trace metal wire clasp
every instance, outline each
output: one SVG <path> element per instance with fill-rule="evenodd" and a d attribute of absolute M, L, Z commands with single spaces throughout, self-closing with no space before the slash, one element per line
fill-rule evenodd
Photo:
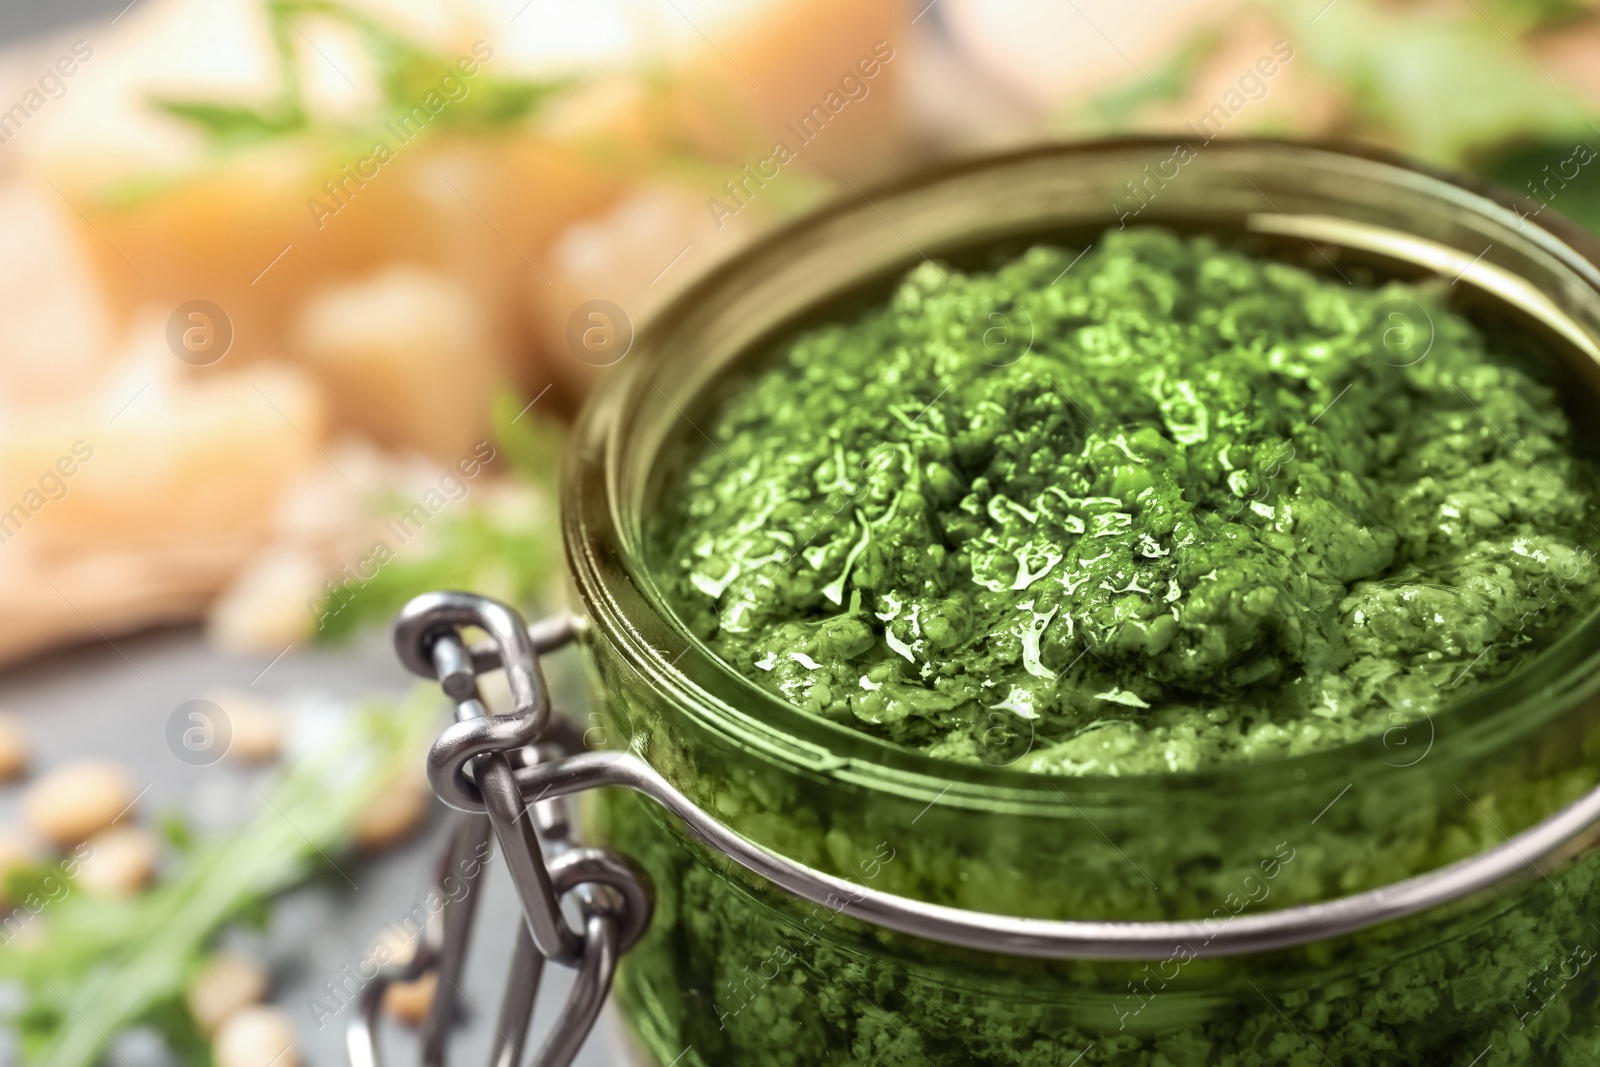
<path fill-rule="evenodd" d="M 408 603 L 393 627 L 398 658 L 414 673 L 437 680 L 456 704 L 456 721 L 433 745 L 426 760 L 429 779 L 441 800 L 463 812 L 439 865 L 436 883 L 464 881 L 467 892 L 440 892 L 446 902 L 411 962 L 382 970 L 363 992 L 360 1016 L 351 1026 L 346 1040 L 352 1067 L 381 1067 L 375 1029 L 385 987 L 437 970 L 441 983 L 423 1026 L 423 1063 L 429 1067 L 441 1067 L 473 924 L 482 864 L 470 862 L 493 839 L 500 845 L 524 912 L 490 1056 L 490 1067 L 518 1067 L 545 960 L 577 968 L 577 981 L 553 1033 L 530 1062 L 535 1067 L 568 1067 L 591 1030 L 610 989 L 618 958 L 636 943 L 648 925 L 654 900 L 648 877 L 624 855 L 576 845 L 564 799 L 554 797 L 525 804 L 516 773 L 572 754 L 580 748 L 566 719 L 554 717 L 538 657 L 573 639 L 572 618 L 560 616 L 528 628 L 513 609 L 488 598 L 455 592 L 426 594 Z M 478 689 L 478 675 L 503 668 L 514 705 L 506 714 L 490 714 Z M 470 625 L 488 633 L 488 641 L 468 648 L 461 631 Z M 563 912 L 562 900 L 573 897 L 581 926 L 575 930 Z"/>

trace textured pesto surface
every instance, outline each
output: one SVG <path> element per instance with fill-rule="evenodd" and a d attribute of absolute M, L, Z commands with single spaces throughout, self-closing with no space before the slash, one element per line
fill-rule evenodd
<path fill-rule="evenodd" d="M 1572 456 L 1568 422 L 1552 394 L 1426 288 L 1363 288 L 1158 230 L 1110 231 L 1085 254 L 1039 246 L 991 273 L 963 273 L 927 262 L 909 273 L 886 304 L 799 336 L 700 425 L 710 439 L 666 494 L 656 556 L 675 607 L 729 664 L 805 710 L 935 756 L 1061 774 L 1156 772 L 1325 749 L 1428 714 L 1524 661 L 1594 603 L 1600 576 L 1592 549 L 1593 468 Z"/>

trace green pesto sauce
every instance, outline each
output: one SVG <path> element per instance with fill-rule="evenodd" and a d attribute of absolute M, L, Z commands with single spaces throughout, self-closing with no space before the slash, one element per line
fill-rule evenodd
<path fill-rule="evenodd" d="M 1572 454 L 1569 424 L 1554 395 L 1425 286 L 1365 288 L 1157 229 L 1110 231 L 1085 254 L 1040 245 L 991 272 L 963 273 L 927 262 L 908 273 L 885 304 L 799 335 L 700 423 L 709 440 L 670 487 L 655 546 L 669 596 L 686 622 L 729 664 L 805 711 L 936 757 L 1058 774 L 1161 772 L 1326 749 L 1429 715 L 1527 660 L 1597 600 L 1593 466 Z"/>

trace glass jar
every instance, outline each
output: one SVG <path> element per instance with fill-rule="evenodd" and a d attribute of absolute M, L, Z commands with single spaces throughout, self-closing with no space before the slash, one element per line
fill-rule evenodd
<path fill-rule="evenodd" d="M 589 659 L 617 745 L 628 745 L 717 821 L 787 858 L 874 890 L 975 911 L 1048 919 L 1213 921 L 1330 901 L 1445 867 L 1492 849 L 1589 793 L 1600 781 L 1600 616 L 1591 616 L 1522 669 L 1436 716 L 1354 744 L 1296 758 L 1140 778 L 1054 777 L 935 760 L 803 713 L 723 664 L 673 616 L 645 551 L 657 494 L 738 366 L 799 327 L 884 296 L 898 276 L 928 256 L 960 264 L 1039 241 L 1084 248 L 1108 227 L 1137 223 L 1210 234 L 1311 270 L 1373 280 L 1444 277 L 1454 308 L 1518 346 L 1560 391 L 1584 448 L 1592 448 L 1600 370 L 1600 247 L 1579 229 L 1462 182 L 1379 156 L 1283 142 L 1182 143 L 1147 139 L 1032 149 L 966 163 L 833 205 L 778 232 L 706 277 L 654 321 L 591 401 L 571 447 L 563 495 L 565 542 Z M 605 794 L 587 812 L 595 833 L 646 866 L 659 894 L 653 929 L 624 961 L 618 985 L 624 1012 L 647 1056 L 660 1065 L 831 1064 L 1225 1065 L 1600 1064 L 1600 865 L 1588 833 L 1535 855 L 1489 887 L 1418 912 L 1399 901 L 1361 930 L 1272 950 L 1218 957 L 1202 936 L 1143 959 L 1033 958 L 952 946 L 855 921 L 839 902 L 808 904 L 760 882 L 637 794 Z"/>

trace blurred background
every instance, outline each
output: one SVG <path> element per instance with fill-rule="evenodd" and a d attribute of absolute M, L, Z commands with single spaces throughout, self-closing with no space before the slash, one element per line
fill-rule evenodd
<path fill-rule="evenodd" d="M 448 713 L 429 687 L 413 687 L 392 658 L 384 626 L 407 598 L 435 587 L 478 590 L 539 614 L 561 605 L 555 486 L 564 426 L 660 306 L 758 234 L 812 206 L 939 160 L 1030 141 L 1151 132 L 1185 143 L 1260 134 L 1362 142 L 1496 181 L 1523 196 L 1525 215 L 1555 212 L 1600 229 L 1600 4 L 1592 0 L 1066 0 L 591 0 L 58 0 L 0 8 L 0 604 L 0 1064 L 278 1067 L 343 1063 L 342 1035 L 369 961 L 409 952 L 445 818 L 420 775 L 420 756 Z M 487 1049 L 517 909 L 499 873 L 488 884 L 461 1004 L 461 1057 Z M 435 990 L 426 981 L 391 993 L 384 1039 L 395 1062 L 415 1062 L 413 1025 Z M 550 665 L 559 706 L 586 715 L 582 671 L 564 654 Z M 579 1062 L 618 1063 L 625 1040 L 609 1022 Z M 566 976 L 554 967 L 534 1032 L 547 1028 Z"/>

